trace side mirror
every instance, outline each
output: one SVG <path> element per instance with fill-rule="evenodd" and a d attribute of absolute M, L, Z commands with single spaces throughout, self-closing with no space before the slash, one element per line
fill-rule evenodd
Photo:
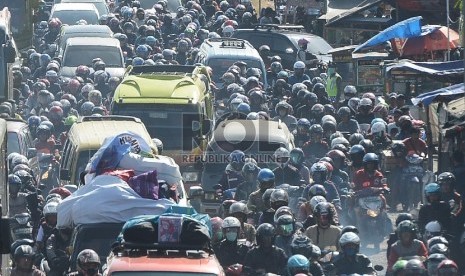
<path fill-rule="evenodd" d="M 8 42 L 6 43 L 8 44 L 3 45 L 3 54 L 6 62 L 9 63 L 14 63 L 15 61 L 16 55 L 16 51 L 12 45 Z"/>
<path fill-rule="evenodd" d="M 375 265 L 374 268 L 376 271 L 381 271 L 385 268 L 383 266 L 379 265 Z"/>
<path fill-rule="evenodd" d="M 61 169 L 60 172 L 60 179 L 64 180 L 69 181 L 71 180 L 70 171 L 66 169 Z"/>
<path fill-rule="evenodd" d="M 205 135 L 209 133 L 211 131 L 212 127 L 212 120 L 208 119 L 206 119 L 204 120 L 203 121 L 202 134 Z"/>
<path fill-rule="evenodd" d="M 35 148 L 28 148 L 27 151 L 27 158 L 29 159 L 33 158 L 37 156 L 37 149 Z"/>
<path fill-rule="evenodd" d="M 293 54 L 294 52 L 295 51 L 291 48 L 287 48 L 285 51 L 286 54 Z"/>
<path fill-rule="evenodd" d="M 192 121 L 192 123 L 191 128 L 193 132 L 198 132 L 201 128 L 200 122 L 198 121 Z"/>
<path fill-rule="evenodd" d="M 9 254 L 11 250 L 10 251 L 11 242 L 12 244 L 11 237 L 10 220 L 6 217 L 2 217 L 0 220 L 0 254 Z"/>
<path fill-rule="evenodd" d="M 191 186 L 189 190 L 188 196 L 190 200 L 191 199 L 196 198 L 203 197 L 204 193 L 204 191 L 202 187 L 198 186 Z"/>

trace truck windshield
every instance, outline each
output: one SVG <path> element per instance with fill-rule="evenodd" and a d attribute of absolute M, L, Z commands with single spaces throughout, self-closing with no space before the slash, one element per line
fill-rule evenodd
<path fill-rule="evenodd" d="M 116 115 L 122 115 L 138 117 L 145 125 L 151 137 L 160 139 L 163 142 L 164 150 L 178 150 L 191 151 L 192 149 L 194 133 L 192 130 L 192 121 L 201 121 L 201 115 L 198 109 L 197 105 L 189 104 L 182 105 L 160 104 L 119 104 L 113 108 L 112 113 Z"/>
<path fill-rule="evenodd" d="M 84 20 L 89 24 L 93 25 L 93 24 L 97 25 L 98 23 L 98 14 L 93 10 L 82 10 L 78 11 L 74 10 L 62 10 L 60 11 L 56 11 L 54 12 L 52 17 L 57 18 L 61 19 L 60 20 L 63 24 L 72 25 L 76 25 L 76 22 L 80 20 Z"/>
<path fill-rule="evenodd" d="M 101 58 L 106 64 L 106 68 L 117 67 L 124 67 L 121 55 L 120 49 L 117 47 L 110 47 L 99 45 L 75 45 L 71 45 L 66 48 L 64 57 L 63 66 L 68 67 L 76 67 L 80 65 L 85 65 L 92 66 L 92 60 L 96 58 Z"/>

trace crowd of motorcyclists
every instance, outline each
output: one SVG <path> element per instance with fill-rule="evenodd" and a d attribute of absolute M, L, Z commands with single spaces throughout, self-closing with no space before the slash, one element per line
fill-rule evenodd
<path fill-rule="evenodd" d="M 240 150 L 233 151 L 218 186 L 223 193 L 222 216 L 212 218 L 212 243 L 216 256 L 228 275 L 258 275 L 263 272 L 284 275 L 329 275 L 376 274 L 378 269 L 362 251 L 373 245 L 374 252 L 379 252 L 381 243 L 388 235 L 387 270 L 388 275 L 461 275 L 464 254 L 462 196 L 465 191 L 459 180 L 465 175 L 464 153 L 454 152 L 452 170 L 438 174 L 436 182 L 421 183 L 424 172 L 421 161 L 429 156 L 421 123 L 412 117 L 404 95 L 391 93 L 387 98 L 370 93 L 358 93 L 354 86 L 340 87 L 334 67 L 323 64 L 309 68 L 303 61 L 296 61 L 292 71 L 283 69 L 280 56 L 269 56 L 269 47 L 265 45 L 258 50 L 267 65 L 267 73 L 238 60 L 225 72 L 208 72 L 221 75 L 222 85 L 211 84 L 217 106 L 224 106 L 224 112 L 215 122 L 238 119 L 281 121 L 293 133 L 295 149 L 277 148 L 270 164 L 259 164 Z M 14 99 L 0 104 L 0 118 L 21 118 L 27 121 L 38 153 L 52 156 L 50 163 L 60 164 L 59 146 L 64 144 L 67 132 L 80 116 L 107 116 L 112 95 L 121 80 L 105 71 L 105 60 L 95 59 L 91 69 L 84 64 L 78 67 L 73 78 L 60 77 L 60 59 L 55 57 L 57 47 L 55 41 L 62 25 L 57 18 L 48 19 L 42 3 L 36 15 L 35 47 L 27 52 L 28 57 L 23 66 L 14 69 Z M 272 8 L 257 14 L 250 1 L 188 1 L 171 16 L 165 0 L 157 1 L 151 10 L 141 9 L 139 1 L 124 0 L 119 6 L 113 6 L 114 13 L 100 17 L 100 24 L 109 26 L 120 43 L 128 63 L 134 66 L 168 64 L 194 64 L 198 48 L 206 38 L 229 37 L 236 28 L 251 28 L 255 22 L 272 23 L 276 21 Z M 18 231 L 12 247 L 13 275 L 98 275 L 100 267 L 99 255 L 91 249 L 82 251 L 77 258 L 78 272 L 70 272 L 68 249 L 72 229 L 57 229 L 57 206 L 77 188 L 73 185 L 45 187 L 38 182 L 25 156 L 13 153 L 8 156 L 9 168 L 10 216 L 27 215 L 26 232 Z M 381 169 L 380 159 L 384 150 L 392 150 L 397 165 L 388 176 Z M 399 204 L 403 211 L 392 224 L 387 212 L 397 212 Z M 298 41 L 302 51 L 306 49 L 308 41 Z M 420 208 L 416 218 L 407 212 Z M 268 83 L 263 83 L 263 74 L 267 74 Z M 405 183 L 412 183 L 418 188 L 413 189 Z M 423 196 L 427 200 L 419 205 Z"/>

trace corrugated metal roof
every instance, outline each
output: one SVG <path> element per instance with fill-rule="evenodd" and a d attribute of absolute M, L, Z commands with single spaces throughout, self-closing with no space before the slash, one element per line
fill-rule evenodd
<path fill-rule="evenodd" d="M 318 19 L 324 19 L 327 21 L 327 25 L 334 24 L 335 22 L 371 7 L 383 1 L 381 0 L 350 0 L 346 1 L 342 0 L 329 0 L 328 6 L 327 13 Z"/>

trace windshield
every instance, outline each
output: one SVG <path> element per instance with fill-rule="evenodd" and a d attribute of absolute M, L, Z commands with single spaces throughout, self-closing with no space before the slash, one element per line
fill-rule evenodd
<path fill-rule="evenodd" d="M 75 169 L 74 179 L 70 180 L 73 181 L 70 183 L 79 183 L 79 177 L 82 172 L 85 171 L 86 166 L 90 159 L 94 155 L 97 150 L 85 150 L 87 151 L 82 151 L 79 155 L 77 165 Z"/>
<path fill-rule="evenodd" d="M 18 134 L 14 132 L 8 132 L 7 143 L 7 153 L 9 154 L 14 152 L 18 153 L 22 153 L 21 152 L 19 141 Z"/>
<path fill-rule="evenodd" d="M 69 33 L 64 35 L 60 40 L 60 47 L 63 48 L 64 48 L 68 39 L 76 37 L 92 37 L 111 38 L 112 36 L 112 34 L 107 32 L 85 32 L 80 33 Z"/>
<path fill-rule="evenodd" d="M 120 48 L 116 47 L 109 47 L 101 45 L 91 45 L 93 46 L 85 45 L 81 45 L 77 46 L 68 46 L 65 51 L 63 66 L 70 67 L 76 67 L 80 65 L 92 66 L 92 60 L 96 58 L 101 58 L 106 64 L 106 68 L 117 67 L 124 67 Z"/>
<path fill-rule="evenodd" d="M 182 6 L 182 3 L 178 0 L 168 0 L 167 3 L 167 9 L 172 12 L 176 12 L 179 6 Z M 153 0 L 140 0 L 141 8 L 146 9 L 152 9 L 155 3 L 156 5 L 157 1 Z"/>
<path fill-rule="evenodd" d="M 291 34 L 293 35 L 289 35 L 289 36 L 293 41 L 295 45 L 299 45 L 297 43 L 299 39 L 304 38 L 308 41 L 309 41 L 307 48 L 309 52 L 314 53 L 312 54 L 325 55 L 329 53 L 327 52 L 333 48 L 322 38 L 317 36 L 311 36 L 303 34 Z"/>
<path fill-rule="evenodd" d="M 230 66 L 235 62 L 238 60 L 232 59 L 220 59 L 214 58 L 216 59 L 210 59 L 208 60 L 206 65 L 212 68 L 213 72 L 213 81 L 217 82 L 218 83 L 222 83 L 221 77 L 223 73 L 227 71 Z M 248 67 L 255 68 L 262 70 L 262 65 L 260 61 L 256 60 L 241 60 L 245 62 L 246 62 Z M 263 73 L 262 71 L 262 75 L 263 77 Z"/>
<path fill-rule="evenodd" d="M 193 146 L 193 141 L 194 133 L 192 130 L 192 121 L 201 121 L 201 115 L 198 110 L 196 105 L 191 105 L 187 104 L 183 105 L 157 104 L 126 104 L 115 107 L 112 111 L 113 114 L 138 117 L 145 125 L 151 137 L 160 139 L 163 143 L 164 150 L 178 150 L 191 151 Z"/>
<path fill-rule="evenodd" d="M 167 276 L 217 276 L 217 274 L 207 273 L 202 273 L 182 272 L 171 272 L 155 271 L 151 272 L 137 271 L 132 271 L 130 272 L 114 272 L 110 274 L 113 276 L 130 276 L 134 275 L 139 276 L 156 276 L 160 275 Z"/>
<path fill-rule="evenodd" d="M 84 19 L 88 24 L 93 25 L 97 25 L 98 23 L 98 16 L 95 11 L 89 10 L 81 10 L 77 11 L 71 10 L 63 10 L 61 11 L 56 11 L 54 12 L 52 17 L 57 18 L 59 18 L 63 24 L 74 25 L 75 25 L 78 20 Z"/>

